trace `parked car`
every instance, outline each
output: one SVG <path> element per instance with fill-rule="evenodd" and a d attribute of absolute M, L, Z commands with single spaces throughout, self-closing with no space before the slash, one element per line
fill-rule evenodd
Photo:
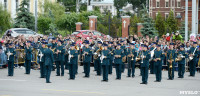
<path fill-rule="evenodd" d="M 97 31 L 85 30 L 78 30 L 74 32 L 70 35 L 73 35 L 77 37 L 81 37 L 86 38 L 92 36 L 94 38 L 96 38 L 98 36 L 102 37 L 106 37 L 106 35 Z"/>
<path fill-rule="evenodd" d="M 43 37 L 43 35 L 41 34 L 39 34 L 29 29 L 25 28 L 11 28 L 13 29 L 8 29 L 4 34 L 3 36 L 9 36 L 16 37 L 20 35 L 24 35 L 25 38 L 28 38 L 30 36 L 34 36 L 32 37 L 39 36 Z"/>

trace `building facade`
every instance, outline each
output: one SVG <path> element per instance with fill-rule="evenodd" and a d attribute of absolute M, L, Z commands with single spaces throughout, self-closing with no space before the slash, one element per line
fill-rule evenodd
<path fill-rule="evenodd" d="M 5 9 L 9 10 L 7 11 L 10 12 L 12 18 L 15 18 L 16 16 L 17 10 L 19 7 L 19 6 L 23 0 L 0 0 L 0 4 L 2 4 L 4 8 Z M 29 6 L 27 6 L 30 12 L 33 13 L 34 17 L 35 15 L 36 11 L 35 13 L 35 9 L 36 3 L 35 5 L 36 0 L 28 0 Z M 45 1 L 43 0 L 37 0 L 37 4 L 38 6 L 37 12 L 40 12 L 41 11 L 39 7 L 39 3 L 41 3 Z M 56 0 L 50 0 L 48 1 L 55 2 L 56 2 Z"/>
<path fill-rule="evenodd" d="M 149 16 L 155 19 L 157 14 L 159 13 L 157 12 L 160 12 L 162 16 L 166 18 L 168 17 L 171 10 L 174 12 L 174 16 L 180 21 L 184 21 L 185 19 L 185 1 L 187 0 L 149 0 Z M 188 0 L 188 22 L 189 30 L 193 30 L 191 29 L 192 27 L 192 0 Z M 196 30 L 196 33 L 200 33 L 198 30 L 200 15 L 199 17 L 200 13 L 199 4 L 199 0 L 196 0 L 197 8 L 195 9 L 198 9 L 196 13 L 195 12 L 196 19 L 195 17 L 196 26 L 197 26 L 195 30 Z"/>

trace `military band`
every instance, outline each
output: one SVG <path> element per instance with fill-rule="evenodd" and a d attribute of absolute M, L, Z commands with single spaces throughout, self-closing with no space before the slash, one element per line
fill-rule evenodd
<path fill-rule="evenodd" d="M 136 65 L 139 64 L 140 69 L 140 73 L 142 77 L 142 84 L 148 84 L 148 74 L 150 68 L 150 74 L 155 74 L 155 82 L 161 82 L 162 76 L 162 67 L 166 59 L 168 70 L 168 80 L 173 80 L 175 76 L 174 75 L 175 68 L 177 62 L 178 66 L 178 78 L 184 78 L 185 68 L 187 62 L 189 62 L 189 66 L 190 76 L 195 76 L 196 67 L 198 62 L 199 54 L 199 50 L 197 44 L 197 42 L 193 42 L 193 46 L 187 51 L 184 50 L 185 45 L 182 45 L 177 48 L 174 43 L 170 43 L 169 49 L 160 48 L 164 46 L 161 46 L 159 42 L 154 42 L 149 46 L 145 40 L 143 44 L 137 44 L 134 42 L 129 42 L 127 45 L 127 42 L 122 40 L 118 41 L 99 41 L 93 42 L 86 40 L 81 44 L 78 44 L 69 39 L 64 40 L 57 40 L 54 38 L 52 38 L 52 42 L 48 42 L 43 38 L 41 44 L 37 46 L 38 50 L 38 56 L 40 68 L 40 78 L 46 78 L 46 83 L 51 83 L 50 78 L 51 70 L 54 69 L 53 65 L 56 65 L 56 76 L 64 76 L 65 69 L 69 69 L 69 80 L 75 80 L 76 74 L 78 74 L 78 64 L 80 60 L 83 65 L 84 77 L 89 78 L 90 76 L 90 67 L 92 62 L 94 61 L 94 70 L 96 71 L 96 75 L 99 76 L 102 74 L 103 78 L 102 82 L 108 82 L 108 74 L 113 74 L 113 65 L 116 72 L 116 80 L 122 80 L 121 74 L 127 69 L 127 77 L 135 78 L 135 73 Z M 30 74 L 31 66 L 32 55 L 33 49 L 31 45 L 31 41 L 27 41 L 24 54 L 25 56 L 25 74 Z M 8 76 L 13 76 L 14 70 L 14 56 L 16 53 L 11 42 L 6 50 L 6 54 L 8 58 Z"/>

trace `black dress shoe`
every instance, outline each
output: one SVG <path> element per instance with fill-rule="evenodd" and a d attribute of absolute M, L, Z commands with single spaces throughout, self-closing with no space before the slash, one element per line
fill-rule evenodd
<path fill-rule="evenodd" d="M 98 74 L 96 75 L 94 76 L 102 76 Z"/>
<path fill-rule="evenodd" d="M 146 84 L 142 82 L 142 83 L 139 84 Z"/>
<path fill-rule="evenodd" d="M 154 82 L 158 82 L 156 79 Z"/>
<path fill-rule="evenodd" d="M 50 82 L 45 82 L 48 83 L 52 83 Z"/>
<path fill-rule="evenodd" d="M 59 76 L 61 75 L 57 75 L 55 76 Z"/>
<path fill-rule="evenodd" d="M 132 76 L 133 79 L 135 76 Z"/>
<path fill-rule="evenodd" d="M 65 75 L 60 75 L 63 76 Z"/>

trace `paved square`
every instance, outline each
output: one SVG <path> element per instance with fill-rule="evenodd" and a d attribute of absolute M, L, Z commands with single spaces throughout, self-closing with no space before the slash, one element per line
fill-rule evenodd
<path fill-rule="evenodd" d="M 39 70 L 31 70 L 31 74 L 30 75 L 26 75 L 24 74 L 25 70 L 23 69 L 15 69 L 14 73 L 14 77 L 8 77 L 7 74 L 7 69 L 1 69 L 0 72 L 0 96 L 181 96 L 184 94 L 180 94 L 180 91 L 192 91 L 194 94 L 194 91 L 200 91 L 200 73 L 196 73 L 196 77 L 188 77 L 189 73 L 187 72 L 186 71 L 185 77 L 186 78 L 182 79 L 177 78 L 177 72 L 175 72 L 175 79 L 173 80 L 167 80 L 167 71 L 163 71 L 162 74 L 162 81 L 161 83 L 155 82 L 155 75 L 153 75 L 149 74 L 148 85 L 141 85 L 141 76 L 139 76 L 139 69 L 136 69 L 136 77 L 134 78 L 127 78 L 127 68 L 125 72 L 125 73 L 122 74 L 122 80 L 115 80 L 116 76 L 115 74 L 115 70 L 113 70 L 114 75 L 109 75 L 109 82 L 101 82 L 102 78 L 102 76 L 95 76 L 96 72 L 92 71 L 94 67 L 91 67 L 91 69 L 90 78 L 83 78 L 84 75 L 82 66 L 80 67 L 79 68 L 79 73 L 76 77 L 76 80 L 68 80 L 69 76 L 68 74 L 68 70 L 65 70 L 65 76 L 63 77 L 57 77 L 55 71 L 52 72 L 51 77 L 51 82 L 53 82 L 49 84 L 45 83 L 45 79 L 38 78 L 40 77 Z M 197 92 L 199 93 L 194 96 L 200 96 L 200 92 Z"/>

